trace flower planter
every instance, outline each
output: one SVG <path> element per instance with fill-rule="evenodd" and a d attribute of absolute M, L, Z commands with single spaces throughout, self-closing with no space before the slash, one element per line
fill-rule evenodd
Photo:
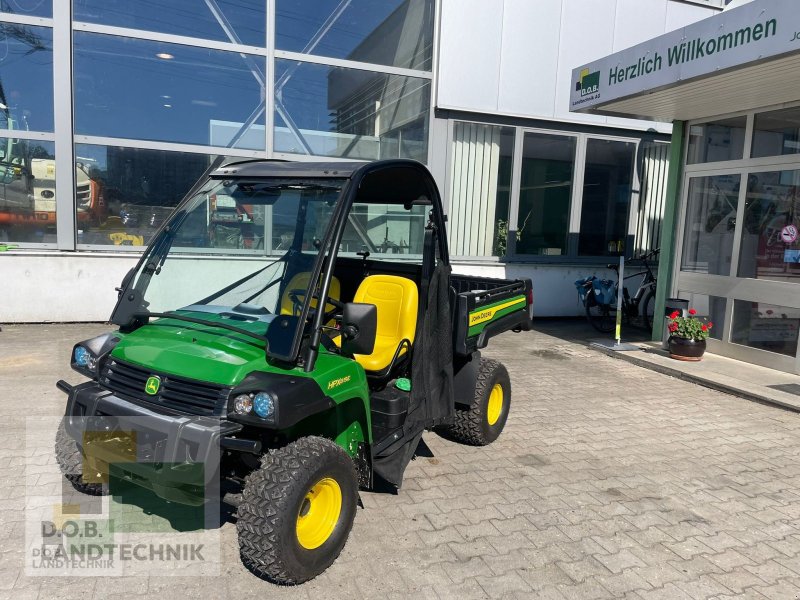
<path fill-rule="evenodd" d="M 671 358 L 684 361 L 700 361 L 706 349 L 706 340 L 693 340 L 674 336 L 669 337 L 669 350 Z"/>

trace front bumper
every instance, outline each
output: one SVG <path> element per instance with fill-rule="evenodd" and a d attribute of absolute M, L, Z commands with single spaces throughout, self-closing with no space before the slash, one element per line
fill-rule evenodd
<path fill-rule="evenodd" d="M 68 435 L 76 441 L 84 457 L 84 478 L 100 477 L 96 482 L 108 483 L 117 478 L 150 490 L 163 499 L 183 504 L 196 505 L 219 499 L 220 460 L 224 438 L 241 431 L 242 425 L 219 418 L 160 414 L 115 395 L 92 381 L 72 387 L 61 380 L 57 386 L 68 395 L 65 417 L 65 429 Z"/>

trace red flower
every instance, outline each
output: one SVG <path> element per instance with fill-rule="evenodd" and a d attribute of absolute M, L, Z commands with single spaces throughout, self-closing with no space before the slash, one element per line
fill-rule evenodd
<path fill-rule="evenodd" d="M 697 314 L 697 311 L 694 309 L 692 308 L 688 310 L 689 314 L 693 316 Z"/>
<path fill-rule="evenodd" d="M 676 319 L 681 314 L 677 311 L 675 311 L 670 314 L 670 318 L 672 319 Z"/>
<path fill-rule="evenodd" d="M 709 322 L 708 325 L 708 327 L 709 329 L 713 327 L 713 322 Z"/>
<path fill-rule="evenodd" d="M 678 328 L 678 324 L 673 322 L 668 325 L 668 328 L 670 332 L 674 332 L 677 331 Z"/>
<path fill-rule="evenodd" d="M 709 331 L 708 330 L 708 326 L 704 324 L 701 328 L 703 332 Z"/>

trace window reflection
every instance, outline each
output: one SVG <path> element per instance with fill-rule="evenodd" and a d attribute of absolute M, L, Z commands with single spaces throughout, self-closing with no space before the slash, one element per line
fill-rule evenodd
<path fill-rule="evenodd" d="M 797 283 L 800 278 L 800 170 L 753 173 L 749 176 L 738 275 L 744 277 Z"/>
<path fill-rule="evenodd" d="M 278 60 L 275 87 L 276 120 L 275 150 L 284 152 L 353 158 L 376 159 L 402 157 L 427 162 L 428 113 L 430 106 L 430 80 L 358 70 Z"/>
<path fill-rule="evenodd" d="M 733 160 L 742 159 L 744 151 L 744 142 L 747 116 L 741 116 L 722 120 L 693 125 L 689 129 L 687 164 Z"/>
<path fill-rule="evenodd" d="M 0 138 L 0 243 L 56 243 L 56 202 L 54 142 L 31 141 L 8 138 Z"/>
<path fill-rule="evenodd" d="M 752 153 L 753 158 L 772 156 L 800 154 L 800 107 L 757 114 L 754 121 L 753 146 Z"/>
<path fill-rule="evenodd" d="M 577 141 L 575 137 L 532 133 L 525 133 L 523 143 L 519 207 L 516 233 L 516 251 L 520 254 L 560 255 L 567 253 L 567 239 L 576 147 Z"/>
<path fill-rule="evenodd" d="M 166 2 L 155 0 L 74 0 L 74 20 L 215 40 L 259 46 L 265 45 L 266 1 L 216 0 L 210 3 L 203 0 L 170 0 Z"/>
<path fill-rule="evenodd" d="M 590 138 L 587 142 L 579 241 L 579 254 L 592 256 L 617 255 L 624 253 L 628 229 L 632 183 L 633 165 L 636 148 L 635 143 Z"/>
<path fill-rule="evenodd" d="M 276 0 L 276 45 L 278 49 L 414 69 L 431 70 L 433 22 L 433 0 L 393 0 L 378 2 L 371 0 L 355 0 L 347 2 L 336 0 Z"/>
<path fill-rule="evenodd" d="M 734 301 L 731 342 L 794 357 L 797 350 L 798 338 L 798 325 L 800 325 L 800 309 L 771 305 L 761 302 L 750 302 L 739 300 Z"/>
<path fill-rule="evenodd" d="M 715 176 L 691 178 L 686 211 L 683 250 L 681 265 L 681 270 L 718 275 L 730 275 L 731 262 L 741 176 L 737 175 L 721 175 Z"/>
<path fill-rule="evenodd" d="M 52 18 L 52 0 L 0 0 L 0 11 L 3 12 L 27 16 Z"/>
<path fill-rule="evenodd" d="M 75 129 L 78 134 L 176 142 L 253 149 L 265 149 L 264 58 L 222 51 L 86 33 L 76 33 L 74 37 Z"/>
<path fill-rule="evenodd" d="M 53 131 L 53 71 L 52 30 L 44 27 L 37 27 L 8 23 L 0 23 L 0 116 L 0 130 L 13 130 Z"/>
<path fill-rule="evenodd" d="M 177 204 L 215 158 L 208 155 L 79 144 L 76 148 L 78 244 L 125 246 L 145 246 Z"/>

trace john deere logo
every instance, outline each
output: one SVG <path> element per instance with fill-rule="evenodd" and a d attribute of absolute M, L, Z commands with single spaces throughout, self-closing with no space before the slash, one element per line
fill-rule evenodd
<path fill-rule="evenodd" d="M 583 69 L 580 75 L 580 80 L 576 84 L 576 91 L 580 91 L 582 97 L 587 95 L 596 93 L 599 89 L 600 75 L 600 71 L 590 73 L 588 69 Z"/>
<path fill-rule="evenodd" d="M 157 376 L 151 376 L 146 380 L 145 391 L 148 395 L 156 395 L 160 389 L 161 379 Z"/>

